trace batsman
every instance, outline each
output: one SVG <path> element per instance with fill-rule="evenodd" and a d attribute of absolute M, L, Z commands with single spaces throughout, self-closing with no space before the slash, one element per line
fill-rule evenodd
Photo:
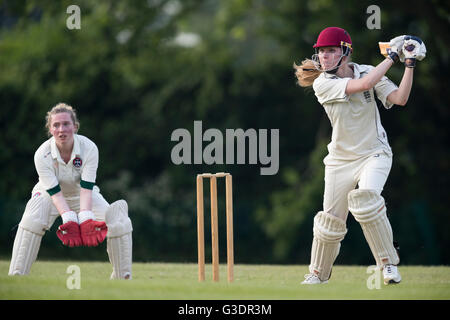
<path fill-rule="evenodd" d="M 393 38 L 387 47 L 385 59 L 375 67 L 351 62 L 353 47 L 351 37 L 346 30 L 336 27 L 329 27 L 321 31 L 314 46 L 316 52 L 311 59 L 305 59 L 300 66 L 294 65 L 299 85 L 305 87 L 312 86 L 318 101 L 323 107 L 332 125 L 332 134 L 331 141 L 328 145 L 328 155 L 324 158 L 325 170 L 325 183 L 323 201 L 323 210 L 315 214 L 313 226 L 313 237 L 309 270 L 302 284 L 320 284 L 328 282 L 335 260 L 339 253 L 342 241 L 347 233 L 346 222 L 349 210 L 359 223 L 378 267 L 383 270 L 384 284 L 398 283 L 402 280 L 397 266 L 401 260 L 393 243 L 393 231 L 386 213 L 386 207 L 382 192 L 391 168 L 393 155 L 386 132 L 381 123 L 376 97 L 387 110 L 394 105 L 405 106 L 410 95 L 416 63 L 426 56 L 426 46 L 419 37 L 403 35 Z M 404 63 L 404 74 L 398 87 L 384 75 L 390 68 L 399 61 Z"/>
<path fill-rule="evenodd" d="M 9 271 L 9 276 L 29 274 L 32 265 L 37 257 L 42 238 L 60 215 L 62 223 L 55 232 L 64 245 L 71 247 L 86 246 L 91 247 L 96 246 L 107 238 L 107 250 L 112 267 L 111 279 L 131 279 L 132 271 L 132 225 L 129 217 L 127 204 L 123 199 L 110 204 L 104 199 L 95 183 L 98 164 L 98 149 L 95 143 L 86 137 L 77 134 L 80 125 L 75 110 L 67 104 L 59 103 L 47 113 L 46 122 L 49 138 L 36 151 L 34 157 L 35 167 L 39 177 L 39 181 L 34 187 L 16 232 Z"/>

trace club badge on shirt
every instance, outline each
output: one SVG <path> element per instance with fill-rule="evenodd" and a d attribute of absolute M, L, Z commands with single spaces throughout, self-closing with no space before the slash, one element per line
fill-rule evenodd
<path fill-rule="evenodd" d="M 73 166 L 76 168 L 80 168 L 82 165 L 82 159 L 78 157 L 75 157 L 73 161 Z"/>

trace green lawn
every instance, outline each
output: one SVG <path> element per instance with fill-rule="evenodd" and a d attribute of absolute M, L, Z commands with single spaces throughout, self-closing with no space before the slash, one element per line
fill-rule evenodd
<path fill-rule="evenodd" d="M 197 264 L 151 263 L 133 263 L 133 281 L 109 280 L 111 265 L 105 262 L 47 261 L 38 261 L 33 265 L 30 276 L 8 277 L 9 260 L 0 260 L 0 299 L 169 299 L 218 300 L 239 299 L 271 300 L 286 299 L 401 299 L 450 299 L 450 267 L 444 266 L 431 267 L 417 266 L 401 266 L 399 270 L 403 278 L 402 284 L 386 286 L 381 283 L 380 289 L 368 290 L 367 279 L 374 274 L 367 274 L 367 266 L 334 266 L 332 278 L 328 284 L 312 286 L 299 285 L 308 267 L 301 265 L 235 265 L 235 281 L 229 285 L 226 280 L 226 265 L 221 265 L 221 280 L 218 284 L 211 281 L 211 266 L 207 265 L 206 281 L 202 283 L 197 282 Z M 69 265 L 77 265 L 80 269 L 80 289 L 68 289 L 66 280 L 73 275 L 66 272 Z"/>

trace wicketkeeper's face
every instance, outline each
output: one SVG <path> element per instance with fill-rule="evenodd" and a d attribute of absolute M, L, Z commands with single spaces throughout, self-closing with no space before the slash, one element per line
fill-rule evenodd
<path fill-rule="evenodd" d="M 73 136 L 77 129 L 71 118 L 70 114 L 66 112 L 61 112 L 63 113 L 58 113 L 51 116 L 50 132 L 55 139 L 58 146 L 62 146 L 66 144 L 71 144 L 73 141 Z"/>

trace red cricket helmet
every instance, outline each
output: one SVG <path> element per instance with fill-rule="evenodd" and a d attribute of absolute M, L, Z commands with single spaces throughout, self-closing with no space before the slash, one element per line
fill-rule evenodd
<path fill-rule="evenodd" d="M 347 31 L 341 28 L 337 27 L 328 27 L 321 31 L 317 39 L 317 41 L 312 48 L 328 47 L 332 46 L 339 47 L 343 48 L 343 55 L 347 55 L 352 52 L 352 41 Z"/>

